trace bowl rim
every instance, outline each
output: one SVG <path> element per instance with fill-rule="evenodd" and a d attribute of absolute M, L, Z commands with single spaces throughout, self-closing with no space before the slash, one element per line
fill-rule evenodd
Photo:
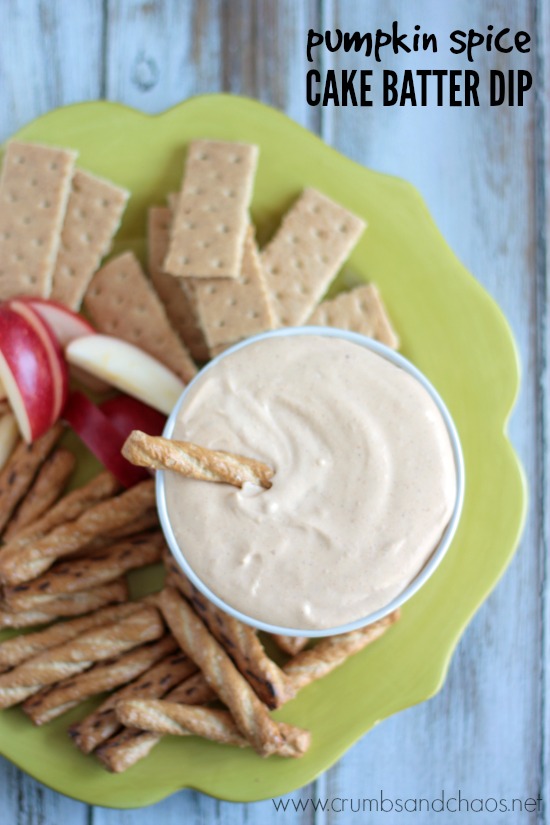
<path fill-rule="evenodd" d="M 165 471 L 157 470 L 155 480 L 157 506 L 161 527 L 172 555 L 184 573 L 201 593 L 223 612 L 257 629 L 271 634 L 315 638 L 337 635 L 361 629 L 387 616 L 406 602 L 428 581 L 445 556 L 452 542 L 459 523 L 464 501 L 465 479 L 464 461 L 461 443 L 455 424 L 445 403 L 428 378 L 413 364 L 403 356 L 381 343 L 361 334 L 338 328 L 311 325 L 313 326 L 288 327 L 258 334 L 235 344 L 209 361 L 185 387 L 166 422 L 162 437 L 171 438 L 179 411 L 190 390 L 203 375 L 226 357 L 257 342 L 271 338 L 305 335 L 338 338 L 355 343 L 383 357 L 415 378 L 429 394 L 436 405 L 443 419 L 450 439 L 456 471 L 456 497 L 452 515 L 437 545 L 428 560 L 403 591 L 386 605 L 359 619 L 331 628 L 321 629 L 300 629 L 269 624 L 246 614 L 233 607 L 214 593 L 194 572 L 178 544 L 171 525 L 166 502 L 165 483 Z"/>

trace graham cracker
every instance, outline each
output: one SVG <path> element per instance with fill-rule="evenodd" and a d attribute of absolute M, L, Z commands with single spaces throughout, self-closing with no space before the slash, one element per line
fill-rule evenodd
<path fill-rule="evenodd" d="M 209 360 L 209 351 L 191 302 L 185 289 L 185 280 L 169 275 L 162 270 L 162 266 L 168 246 L 172 213 L 169 207 L 150 207 L 148 214 L 148 263 L 151 279 L 174 328 L 184 342 L 194 359 L 200 362 Z"/>
<path fill-rule="evenodd" d="M 110 261 L 95 273 L 85 296 L 85 307 L 98 332 L 118 337 L 141 348 L 171 369 L 186 383 L 196 374 L 196 367 L 189 353 L 171 326 L 163 306 L 153 287 L 141 268 L 140 264 L 132 252 L 126 252 Z"/>
<path fill-rule="evenodd" d="M 166 197 L 167 205 L 173 214 L 176 210 L 179 196 L 179 192 L 170 192 Z"/>
<path fill-rule="evenodd" d="M 200 140 L 190 143 L 181 192 L 178 197 L 172 228 L 169 248 L 163 268 L 169 274 L 181 277 L 237 278 L 240 274 L 244 242 L 248 221 L 248 213 L 258 156 L 258 147 L 248 144 Z"/>
<path fill-rule="evenodd" d="M 374 284 L 368 284 L 340 294 L 336 298 L 322 302 L 316 309 L 307 321 L 307 325 L 329 326 L 359 333 L 372 338 L 395 350 L 399 349 L 399 339 L 391 324 L 378 290 Z"/>
<path fill-rule="evenodd" d="M 12 141 L 7 145 L 0 178 L 0 300 L 24 294 L 48 298 L 51 293 L 52 276 L 60 240 L 61 229 L 66 209 L 76 157 L 76 152 L 30 143 Z"/>
<path fill-rule="evenodd" d="M 109 252 L 112 238 L 118 229 L 129 195 L 127 191 L 109 182 L 77 169 L 74 175 L 61 235 L 61 241 L 53 275 L 52 298 L 64 304 L 74 310 L 78 310 L 93 274 L 99 266 L 102 258 Z"/>
<path fill-rule="evenodd" d="M 283 218 L 280 226 L 274 237 L 262 252 L 261 258 L 269 291 L 279 326 L 296 326 L 305 322 L 355 245 L 366 225 L 364 221 L 314 189 L 306 189 Z"/>
<path fill-rule="evenodd" d="M 228 346 L 242 339 L 274 328 L 275 320 L 272 310 L 254 236 L 254 229 L 249 225 L 245 241 L 241 272 L 238 279 L 217 279 L 185 281 L 186 285 L 192 284 L 197 315 L 210 350 L 221 345 Z"/>

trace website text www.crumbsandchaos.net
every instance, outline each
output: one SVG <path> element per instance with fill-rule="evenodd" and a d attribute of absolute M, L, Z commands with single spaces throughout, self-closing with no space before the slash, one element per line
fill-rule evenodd
<path fill-rule="evenodd" d="M 321 811 L 335 813 L 363 813 L 367 812 L 396 813 L 442 812 L 451 813 L 497 813 L 510 812 L 523 813 L 540 812 L 542 808 L 542 797 L 523 797 L 497 798 L 492 796 L 482 797 L 466 796 L 459 790 L 452 794 L 446 794 L 443 790 L 438 797 L 413 797 L 405 798 L 386 796 L 382 790 L 374 797 L 339 797 L 284 799 L 272 799 L 275 810 L 280 813 L 291 812 Z"/>

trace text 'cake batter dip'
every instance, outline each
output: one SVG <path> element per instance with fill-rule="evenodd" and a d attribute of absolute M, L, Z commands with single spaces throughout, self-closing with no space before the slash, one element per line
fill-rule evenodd
<path fill-rule="evenodd" d="M 457 494 L 455 461 L 446 425 L 433 399 L 416 379 L 375 352 L 341 338 L 316 335 L 268 337 L 227 355 L 198 377 L 183 401 L 171 437 L 259 459 L 275 469 L 272 489 L 260 491 L 246 484 L 244 489 L 189 479 L 167 471 L 165 481 L 167 511 L 177 542 L 193 571 L 210 590 L 229 605 L 256 620 L 284 627 L 322 630 L 355 621 L 387 605 L 415 578 L 435 549 L 452 514 Z"/>

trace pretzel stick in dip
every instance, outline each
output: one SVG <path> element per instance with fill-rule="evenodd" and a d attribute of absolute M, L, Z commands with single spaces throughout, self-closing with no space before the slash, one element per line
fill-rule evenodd
<path fill-rule="evenodd" d="M 38 519 L 48 511 L 61 494 L 75 467 L 76 459 L 73 453 L 63 448 L 57 448 L 44 462 L 27 494 L 17 509 L 4 534 L 4 540 L 8 541 L 23 529 Z"/>
<path fill-rule="evenodd" d="M 272 634 L 272 637 L 281 651 L 291 656 L 295 656 L 305 648 L 310 640 L 307 637 L 291 636 L 276 634 Z"/>
<path fill-rule="evenodd" d="M 242 487 L 244 483 L 249 483 L 269 489 L 274 471 L 262 462 L 227 452 L 211 450 L 190 442 L 178 441 L 157 436 L 150 436 L 135 429 L 128 437 L 122 449 L 123 456 L 134 465 L 163 470 L 171 470 L 191 478 Z"/>
<path fill-rule="evenodd" d="M 56 559 L 77 552 L 98 537 L 117 529 L 131 524 L 147 509 L 151 508 L 155 501 L 154 481 L 150 479 L 142 482 L 113 498 L 93 505 L 74 521 L 59 526 L 43 537 L 22 547 L 13 548 L 12 544 L 6 546 L 0 555 L 0 580 L 8 585 L 29 581 L 49 569 Z"/>
<path fill-rule="evenodd" d="M 175 640 L 169 634 L 160 639 L 135 648 L 123 654 L 116 659 L 101 663 L 78 675 L 62 681 L 50 688 L 42 690 L 27 699 L 22 708 L 36 726 L 42 725 L 56 718 L 86 699 L 103 692 L 112 690 L 128 683 L 141 675 L 166 656 L 175 652 L 177 648 Z"/>
<path fill-rule="evenodd" d="M 206 680 L 231 712 L 240 731 L 260 755 L 265 756 L 276 753 L 287 756 L 295 743 L 294 757 L 301 755 L 300 742 L 302 731 L 293 728 L 292 742 L 287 730 L 271 719 L 266 706 L 262 703 L 221 646 L 182 596 L 173 588 L 165 588 L 161 593 L 160 604 L 164 617 L 174 636 L 182 648 L 204 673 Z"/>
<path fill-rule="evenodd" d="M 0 613 L 0 627 L 23 627 L 35 625 L 41 622 L 32 621 L 32 617 L 43 616 L 42 623 L 58 618 L 83 615 L 91 611 L 99 609 L 109 604 L 122 603 L 128 600 L 128 586 L 125 578 L 121 578 L 81 592 L 77 592 L 49 595 L 40 594 L 30 597 L 26 607 L 21 610 L 13 610 L 9 607 Z"/>
<path fill-rule="evenodd" d="M 77 636 L 94 627 L 112 623 L 140 609 L 141 605 L 137 602 L 127 602 L 119 605 L 107 607 L 85 616 L 54 624 L 40 631 L 17 636 L 0 643 L 0 672 L 16 666 L 22 662 L 47 650 L 69 641 Z"/>
<path fill-rule="evenodd" d="M 105 584 L 118 578 L 128 571 L 159 561 L 164 543 L 163 535 L 159 531 L 148 534 L 141 534 L 116 543 L 110 547 L 93 550 L 86 556 L 64 560 L 54 565 L 42 576 L 29 582 L 4 588 L 4 602 L 10 610 L 21 610 L 34 609 L 41 598 L 82 591 Z"/>
<path fill-rule="evenodd" d="M 339 635 L 323 638 L 313 647 L 299 653 L 285 664 L 284 670 L 294 687 L 297 691 L 314 681 L 323 677 L 345 662 L 348 657 L 358 652 L 373 642 L 386 632 L 398 619 L 401 611 L 396 610 L 387 616 L 372 624 L 360 629 Z"/>
<path fill-rule="evenodd" d="M 63 432 L 63 427 L 59 422 L 46 433 L 31 444 L 20 442 L 11 455 L 0 474 L 0 533 L 3 532 L 17 506 L 29 490 L 40 467 L 51 451 Z"/>
<path fill-rule="evenodd" d="M 274 709 L 290 699 L 294 694 L 289 681 L 281 669 L 266 654 L 256 632 L 253 628 L 226 614 L 205 598 L 181 571 L 171 555 L 165 551 L 164 563 L 172 578 L 170 582 L 174 584 L 188 600 L 205 623 L 212 634 L 225 649 L 237 667 L 249 682 L 258 696 L 269 708 Z"/>
<path fill-rule="evenodd" d="M 69 727 L 69 734 L 79 749 L 86 754 L 91 752 L 119 731 L 121 727 L 115 712 L 115 706 L 118 701 L 129 698 L 160 698 L 170 690 L 196 672 L 197 667 L 184 653 L 179 652 L 164 659 L 136 680 L 107 697 L 97 709 L 82 720 Z"/>
<path fill-rule="evenodd" d="M 145 642 L 160 638 L 164 632 L 163 624 L 157 610 L 152 607 L 142 607 L 140 610 L 110 625 L 92 629 L 74 639 L 22 663 L 12 670 L 0 675 L 0 708 L 8 707 L 23 701 L 29 696 L 47 686 L 88 669 L 96 662 L 110 658 Z"/>
<path fill-rule="evenodd" d="M 151 750 L 162 738 L 162 734 L 155 733 L 132 727 L 124 727 L 119 733 L 97 748 L 95 753 L 108 770 L 118 773 L 123 772 L 146 756 Z M 187 705 L 203 705 L 216 699 L 217 695 L 207 684 L 202 673 L 196 673 L 185 680 L 166 695 L 166 700 Z"/>

